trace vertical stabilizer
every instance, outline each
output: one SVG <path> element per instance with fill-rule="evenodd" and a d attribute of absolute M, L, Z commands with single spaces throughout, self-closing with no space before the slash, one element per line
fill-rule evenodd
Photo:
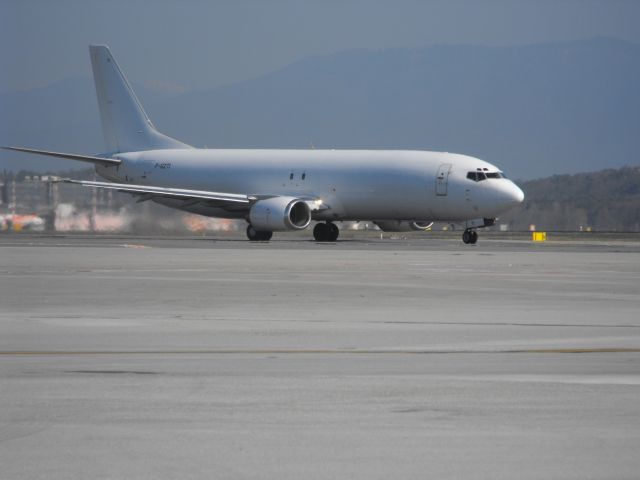
<path fill-rule="evenodd" d="M 97 96 L 103 131 L 107 147 L 110 152 L 124 152 L 161 149 L 191 148 L 185 144 L 158 132 L 148 117 L 126 78 L 120 69 L 107 46 L 93 45 L 89 47 Z"/>

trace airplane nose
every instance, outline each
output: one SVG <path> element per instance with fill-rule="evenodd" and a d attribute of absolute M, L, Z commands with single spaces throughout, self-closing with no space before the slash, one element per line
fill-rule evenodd
<path fill-rule="evenodd" d="M 504 182 L 496 183 L 494 187 L 495 197 L 494 196 L 496 209 L 502 212 L 509 210 L 518 206 L 524 201 L 524 193 L 519 187 L 509 180 Z"/>
<path fill-rule="evenodd" d="M 512 189 L 511 193 L 513 200 L 512 200 L 515 205 L 517 205 L 521 204 L 524 200 L 525 196 L 523 191 L 516 185 L 512 183 Z"/>

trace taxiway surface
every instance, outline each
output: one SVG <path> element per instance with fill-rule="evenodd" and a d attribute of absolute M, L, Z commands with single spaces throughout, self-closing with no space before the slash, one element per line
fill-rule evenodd
<path fill-rule="evenodd" d="M 58 237 L 7 235 L 0 237 L 0 464 L 5 478 L 543 478 L 636 478 L 640 468 L 640 245 L 638 241 L 549 242 L 540 246 L 524 240 L 483 239 L 473 248 L 452 239 L 351 239 L 331 245 L 277 236 L 273 242 L 253 244 L 236 238 L 200 239 L 113 237 Z"/>

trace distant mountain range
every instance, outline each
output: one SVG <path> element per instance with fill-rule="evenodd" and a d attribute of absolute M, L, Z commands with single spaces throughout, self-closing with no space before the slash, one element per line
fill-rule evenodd
<path fill-rule="evenodd" d="M 556 175 L 546 178 L 522 182 L 521 186 L 526 196 L 523 205 L 503 216 L 499 222 L 510 224 L 511 228 L 517 230 L 525 230 L 531 225 L 535 225 L 538 230 L 559 230 L 572 231 L 592 229 L 600 231 L 631 231 L 640 232 L 640 166 L 569 175 Z"/>
<path fill-rule="evenodd" d="M 594 38 L 580 41 L 512 47 L 483 47 L 463 45 L 444 45 L 376 51 L 356 50 L 304 59 L 267 75 L 220 88 L 169 95 L 135 85 L 136 91 L 159 129 L 192 145 L 213 147 L 322 148 L 394 148 L 440 150 L 464 153 L 483 158 L 503 168 L 511 177 L 525 179 L 640 164 L 638 143 L 640 138 L 640 46 L 609 38 Z M 0 95 L 0 145 L 25 145 L 81 153 L 96 153 L 104 149 L 91 78 L 75 78 L 30 91 Z M 69 164 L 1 152 L 0 168 L 59 169 Z"/>

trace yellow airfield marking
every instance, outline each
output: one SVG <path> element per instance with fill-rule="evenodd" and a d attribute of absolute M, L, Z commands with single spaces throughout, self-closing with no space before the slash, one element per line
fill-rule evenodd
<path fill-rule="evenodd" d="M 359 350 L 325 349 L 215 349 L 193 350 L 134 350 L 130 351 L 122 350 L 107 350 L 85 351 L 80 350 L 60 351 L 0 351 L 0 356 L 45 356 L 122 355 L 159 355 L 163 354 L 174 355 L 183 354 L 187 355 L 250 354 L 316 354 L 329 355 L 336 354 L 340 355 L 383 354 L 399 355 L 440 354 L 556 354 L 583 353 L 640 353 L 640 348 L 627 348 L 605 347 L 603 348 L 568 348 L 534 349 L 481 350 L 386 350 L 367 349 Z"/>

